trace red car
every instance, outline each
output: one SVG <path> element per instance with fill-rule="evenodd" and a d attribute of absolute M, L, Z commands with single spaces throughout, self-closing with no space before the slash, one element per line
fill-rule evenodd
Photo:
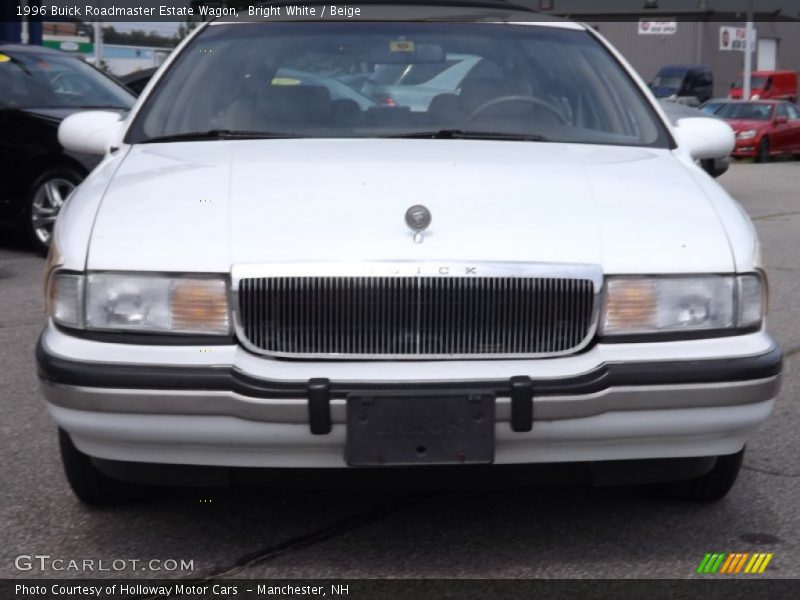
<path fill-rule="evenodd" d="M 772 156 L 787 154 L 800 155 L 800 106 L 784 101 L 737 101 L 722 103 L 714 114 L 728 122 L 736 133 L 736 145 L 732 157 L 753 157 L 759 162 L 768 162 Z"/>

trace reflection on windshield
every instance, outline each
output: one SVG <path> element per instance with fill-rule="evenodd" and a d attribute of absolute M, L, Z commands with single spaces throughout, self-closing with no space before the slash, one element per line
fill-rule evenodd
<path fill-rule="evenodd" d="M 118 108 L 129 109 L 134 101 L 133 96 L 125 89 L 78 58 L 54 53 L 34 53 L 17 52 L 3 55 L 6 59 L 0 61 L 0 106 L 15 108 Z"/>
<path fill-rule="evenodd" d="M 128 139 L 132 143 L 212 131 L 282 134 L 307 137 L 394 137 L 418 133 L 423 137 L 435 137 L 439 131 L 469 133 L 468 139 L 484 138 L 473 133 L 494 133 L 502 140 L 514 135 L 519 139 L 668 147 L 667 133 L 629 77 L 589 33 L 548 27 L 458 23 L 294 23 L 217 24 L 202 31 L 173 63 L 134 121 Z"/>

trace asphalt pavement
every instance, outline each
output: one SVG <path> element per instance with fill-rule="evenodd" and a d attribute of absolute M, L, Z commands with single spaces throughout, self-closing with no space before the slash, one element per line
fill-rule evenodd
<path fill-rule="evenodd" d="M 800 569 L 800 300 L 800 160 L 769 164 L 736 163 L 719 181 L 745 206 L 759 230 L 771 283 L 770 329 L 785 350 L 784 386 L 775 414 L 752 436 L 738 483 L 723 501 L 710 505 L 677 504 L 654 499 L 636 488 L 540 487 L 503 486 L 480 490 L 396 491 L 310 489 L 183 490 L 144 503 L 108 509 L 87 509 L 72 496 L 62 473 L 54 427 L 38 391 L 33 352 L 43 321 L 42 282 L 43 260 L 28 250 L 17 233 L 0 229 L 0 543 L 0 577 L 204 577 L 209 576 L 318 578 L 333 577 L 502 577 L 690 578 L 706 552 L 774 552 L 774 557 L 763 577 L 799 577 Z M 21 555 L 46 555 L 56 559 L 94 560 L 94 571 L 41 569 L 35 562 L 28 571 L 16 569 L 15 558 Z M 191 570 L 154 571 L 143 564 L 151 560 L 191 561 Z M 142 560 L 122 572 L 96 570 L 118 559 Z"/>

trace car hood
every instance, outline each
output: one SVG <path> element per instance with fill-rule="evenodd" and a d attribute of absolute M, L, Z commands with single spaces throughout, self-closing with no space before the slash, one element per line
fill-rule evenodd
<path fill-rule="evenodd" d="M 138 145 L 131 147 L 108 188 L 95 220 L 87 268 L 195 272 L 227 272 L 233 265 L 291 261 L 510 261 L 600 264 L 606 273 L 732 272 L 733 260 L 726 234 L 714 210 L 692 173 L 667 150 L 568 144 L 448 140 L 251 140 Z M 415 244 L 403 218 L 407 209 L 416 203 L 427 206 L 433 217 L 423 243 Z"/>

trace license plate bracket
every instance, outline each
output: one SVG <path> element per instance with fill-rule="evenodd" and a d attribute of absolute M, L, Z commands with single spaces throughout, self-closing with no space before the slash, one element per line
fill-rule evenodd
<path fill-rule="evenodd" d="M 394 466 L 456 464 L 491 464 L 494 458 L 495 396 L 490 393 L 458 394 L 448 395 L 420 392 L 412 394 L 399 394 L 395 395 L 362 393 L 350 395 L 347 399 L 347 430 L 346 460 L 349 466 Z"/>

